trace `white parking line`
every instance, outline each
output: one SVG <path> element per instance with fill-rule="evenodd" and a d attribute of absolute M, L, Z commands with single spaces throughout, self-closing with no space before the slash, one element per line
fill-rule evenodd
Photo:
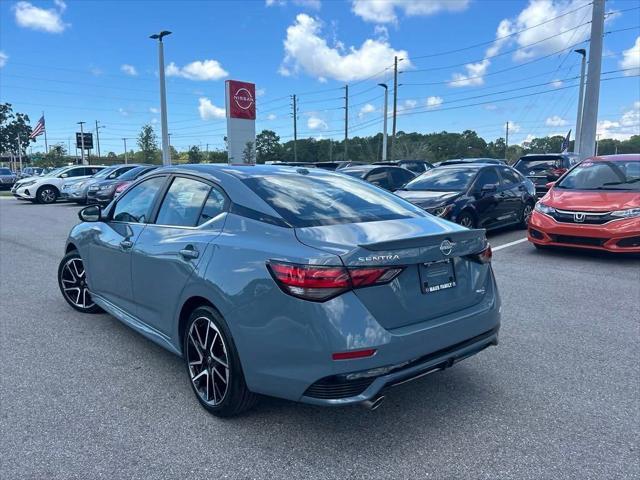
<path fill-rule="evenodd" d="M 492 247 L 492 251 L 498 251 L 505 248 L 518 244 L 522 243 L 528 240 L 527 239 L 526 237 L 521 239 L 517 240 L 501 245 L 494 247 Z"/>

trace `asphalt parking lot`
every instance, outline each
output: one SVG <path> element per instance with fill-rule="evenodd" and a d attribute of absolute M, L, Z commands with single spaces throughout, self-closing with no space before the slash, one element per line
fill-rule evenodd
<path fill-rule="evenodd" d="M 243 417 L 223 421 L 204 412 L 191 392 L 182 361 L 106 315 L 85 316 L 69 308 L 58 291 L 56 272 L 69 228 L 76 222 L 78 207 L 67 204 L 37 205 L 0 197 L 0 477 L 4 479 L 171 478 L 291 479 L 340 478 L 446 479 L 639 478 L 640 472 L 639 434 L 640 430 L 640 259 L 569 251 L 537 251 L 526 242 L 513 243 L 525 236 L 522 230 L 507 230 L 489 235 L 494 248 L 494 266 L 503 301 L 501 344 L 447 370 L 391 390 L 383 407 L 371 413 L 359 407 L 324 409 L 269 398 Z"/>

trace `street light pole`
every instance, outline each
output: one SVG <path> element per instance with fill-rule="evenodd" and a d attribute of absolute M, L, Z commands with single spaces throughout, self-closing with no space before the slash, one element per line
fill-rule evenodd
<path fill-rule="evenodd" d="M 128 164 L 128 155 L 126 141 L 128 139 L 124 138 L 123 137 L 124 146 L 124 150 L 125 164 Z"/>
<path fill-rule="evenodd" d="M 163 43 L 162 38 L 172 33 L 168 31 L 162 31 L 158 34 L 150 35 L 150 39 L 158 39 L 158 45 L 159 68 L 160 90 L 161 125 L 162 131 L 162 152 L 163 166 L 171 165 L 171 160 L 169 148 L 166 99 L 165 76 L 164 60 Z"/>
<path fill-rule="evenodd" d="M 382 156 L 382 161 L 387 161 L 387 129 L 388 107 L 388 85 L 383 83 L 379 83 L 378 85 L 384 88 L 384 108 L 383 133 Z"/>
<path fill-rule="evenodd" d="M 582 127 L 583 102 L 584 100 L 584 90 L 586 67 L 586 49 L 578 49 L 573 51 L 581 55 L 581 74 L 580 79 L 578 100 L 577 117 L 575 131 L 574 147 L 573 152 L 578 154 L 579 150 Z"/>
<path fill-rule="evenodd" d="M 85 165 L 85 153 L 84 138 L 83 125 L 87 122 L 79 121 L 81 122 L 76 122 L 80 125 L 81 135 L 81 154 L 82 164 Z"/>
<path fill-rule="evenodd" d="M 99 126 L 99 122 L 97 120 L 95 121 L 96 127 L 96 136 L 97 148 L 98 158 L 100 161 L 101 155 L 100 149 L 99 134 L 99 129 L 101 128 L 105 128 L 105 126 Z"/>

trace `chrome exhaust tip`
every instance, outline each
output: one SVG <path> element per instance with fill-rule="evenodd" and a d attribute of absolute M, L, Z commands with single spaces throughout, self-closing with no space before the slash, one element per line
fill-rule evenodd
<path fill-rule="evenodd" d="M 384 395 L 381 395 L 376 397 L 371 400 L 367 400 L 361 403 L 362 406 L 368 410 L 373 411 L 380 407 L 384 401 L 385 397 Z"/>

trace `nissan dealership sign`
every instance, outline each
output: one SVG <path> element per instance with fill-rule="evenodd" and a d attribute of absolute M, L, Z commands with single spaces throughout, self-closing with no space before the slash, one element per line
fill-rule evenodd
<path fill-rule="evenodd" d="M 226 92 L 227 137 L 229 160 L 230 163 L 255 163 L 255 121 L 256 117 L 255 84 L 233 80 L 228 80 L 225 85 Z"/>

